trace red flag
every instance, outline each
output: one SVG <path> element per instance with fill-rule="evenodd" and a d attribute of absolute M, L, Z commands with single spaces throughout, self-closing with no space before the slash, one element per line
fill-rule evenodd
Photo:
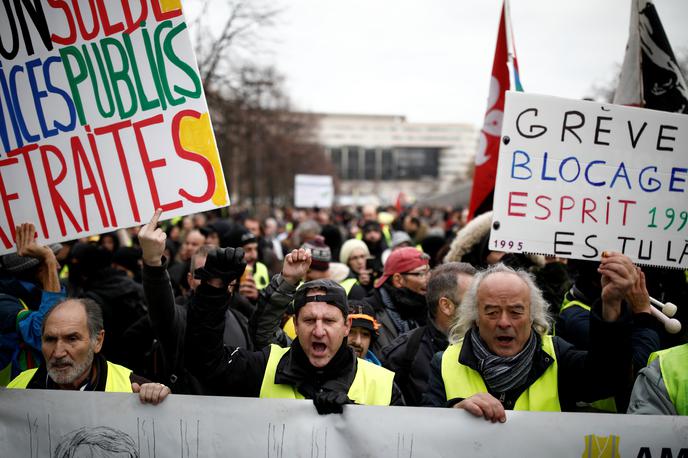
<path fill-rule="evenodd" d="M 493 66 L 486 114 L 480 135 L 478 148 L 475 158 L 475 167 L 472 190 L 469 208 L 468 221 L 476 215 L 492 209 L 493 195 L 495 183 L 500 138 L 501 134 L 505 91 L 510 89 L 510 81 L 508 64 L 510 56 L 509 49 L 510 33 L 507 29 L 508 17 L 507 4 L 505 0 L 502 9 Z M 515 52 L 512 45 L 511 59 L 513 64 L 515 89 L 521 90 L 518 74 L 518 67 Z"/>
<path fill-rule="evenodd" d="M 688 88 L 676 60 L 654 5 L 648 0 L 632 0 L 630 31 L 620 78 L 613 102 L 617 104 L 638 106 L 670 112 L 688 113 Z"/>

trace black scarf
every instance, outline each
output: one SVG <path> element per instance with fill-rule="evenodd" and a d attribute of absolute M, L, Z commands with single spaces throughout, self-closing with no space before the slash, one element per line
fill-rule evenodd
<path fill-rule="evenodd" d="M 479 361 L 479 371 L 489 391 L 496 393 L 502 393 L 523 385 L 526 381 L 532 367 L 533 359 L 537 346 L 538 340 L 534 331 L 531 331 L 531 335 L 528 341 L 522 350 L 516 355 L 509 357 L 500 357 L 491 352 L 480 337 L 477 329 L 473 327 L 470 331 L 470 336 L 474 354 Z"/>
<path fill-rule="evenodd" d="M 421 326 L 426 324 L 427 316 L 427 304 L 425 296 L 404 287 L 400 288 L 396 288 L 386 283 L 383 287 L 390 296 L 393 304 L 393 308 L 399 315 L 401 319 L 408 321 L 413 321 Z"/>
<path fill-rule="evenodd" d="M 287 358 L 283 358 L 278 365 L 275 382 L 281 384 L 290 384 L 296 387 L 299 392 L 307 398 L 312 399 L 321 388 L 330 391 L 347 392 L 353 380 L 356 360 L 353 351 L 349 347 L 345 338 L 340 347 L 328 364 L 321 368 L 317 368 L 312 365 L 297 339 L 292 344 Z"/>

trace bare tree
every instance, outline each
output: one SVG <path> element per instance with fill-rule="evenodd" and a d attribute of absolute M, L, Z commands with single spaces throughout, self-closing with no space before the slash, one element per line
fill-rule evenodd
<path fill-rule="evenodd" d="M 194 18 L 190 18 L 190 25 L 195 41 L 195 50 L 201 75 L 205 89 L 225 84 L 236 85 L 237 70 L 244 66 L 252 57 L 264 50 L 265 37 L 264 32 L 275 24 L 281 11 L 273 6 L 268 0 L 212 0 L 212 6 L 210 0 L 199 0 L 198 11 Z M 217 18 L 226 18 L 219 22 Z"/>
<path fill-rule="evenodd" d="M 295 173 L 322 173 L 331 174 L 333 169 L 315 135 L 317 118 L 312 115 L 294 113 L 284 87 L 284 79 L 273 67 L 258 65 L 250 59 L 262 46 L 263 32 L 275 23 L 280 12 L 265 0 L 228 0 L 220 5 L 228 12 L 220 27 L 210 27 L 209 21 L 218 15 L 218 1 L 214 0 L 211 13 L 210 0 L 202 0 L 199 16 L 189 22 L 196 38 L 196 53 L 218 145 L 231 197 L 235 203 L 250 203 L 254 210 L 259 204 L 288 205 L 293 199 L 293 183 Z"/>

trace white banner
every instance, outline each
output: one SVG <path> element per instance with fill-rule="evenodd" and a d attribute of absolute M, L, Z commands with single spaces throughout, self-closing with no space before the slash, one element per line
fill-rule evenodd
<path fill-rule="evenodd" d="M 295 178 L 294 205 L 299 208 L 306 208 L 313 207 L 328 208 L 332 206 L 334 198 L 334 188 L 332 176 L 322 175 L 311 175 L 297 174 Z"/>
<path fill-rule="evenodd" d="M 507 423 L 496 425 L 458 409 L 430 408 L 346 406 L 342 415 L 318 415 L 311 401 L 283 400 L 172 395 L 159 406 L 141 405 L 136 395 L 38 390 L 0 390 L 0 449 L 5 457 L 62 457 L 66 450 L 75 451 L 92 441 L 91 456 L 181 457 L 188 458 L 229 456 L 236 457 L 424 457 L 447 456 L 492 457 L 591 457 L 599 458 L 679 457 L 688 455 L 688 417 L 677 417 L 519 412 L 507 412 Z M 122 452 L 98 454 L 97 444 Z"/>
<path fill-rule="evenodd" d="M 603 250 L 622 252 L 639 264 L 687 269 L 688 265 L 688 116 L 643 109 L 513 92 L 507 92 L 494 201 L 494 211 L 490 250 L 537 253 L 580 259 L 599 259 Z"/>
<path fill-rule="evenodd" d="M 0 254 L 14 250 L 14 226 L 26 221 L 35 223 L 40 243 L 67 240 L 148 222 L 156 207 L 164 208 L 163 219 L 229 205 L 229 200 L 196 61 L 179 0 L 132 1 L 38 0 L 29 2 L 4 2 L 0 21 Z"/>

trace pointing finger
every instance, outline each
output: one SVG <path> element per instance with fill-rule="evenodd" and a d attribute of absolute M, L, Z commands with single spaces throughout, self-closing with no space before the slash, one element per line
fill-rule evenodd
<path fill-rule="evenodd" d="M 162 213 L 162 208 L 157 208 L 159 209 L 156 209 L 154 214 L 149 224 L 152 228 L 156 228 L 160 217 Z"/>

